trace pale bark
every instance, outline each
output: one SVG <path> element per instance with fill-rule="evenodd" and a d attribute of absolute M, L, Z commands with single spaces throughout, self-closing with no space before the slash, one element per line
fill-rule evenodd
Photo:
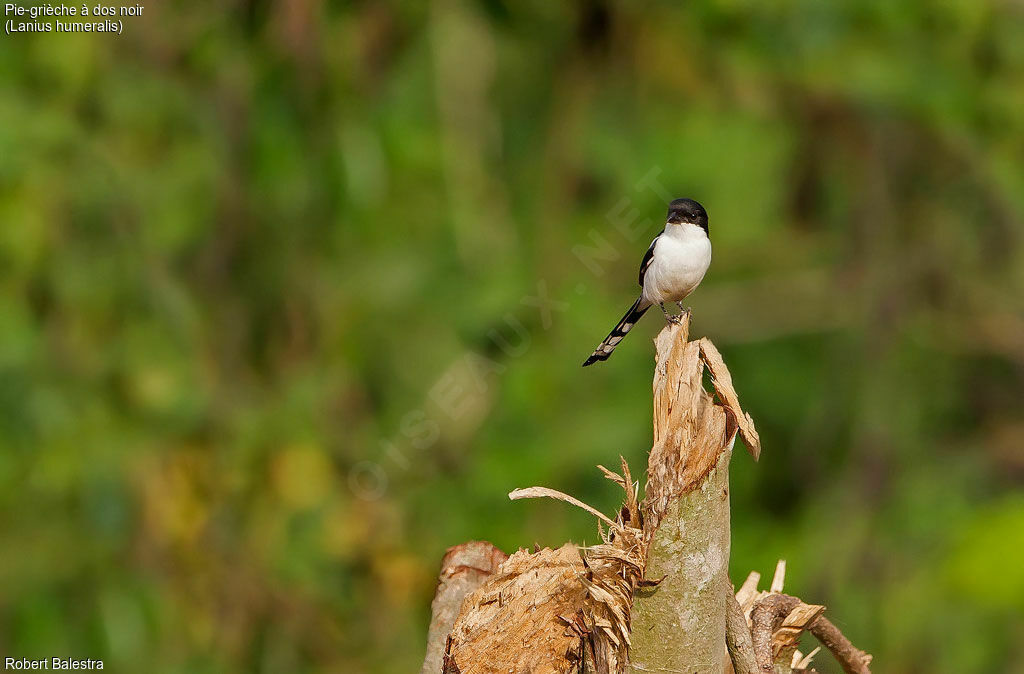
<path fill-rule="evenodd" d="M 442 560 L 438 584 L 431 607 L 432 617 L 428 633 L 427 650 L 420 674 L 437 674 L 441 673 L 445 643 L 459 613 L 465 597 L 482 585 L 484 581 L 496 572 L 500 564 L 509 556 L 489 542 L 472 541 L 449 548 Z"/>
<path fill-rule="evenodd" d="M 718 674 L 725 670 L 728 657 L 726 649 L 726 595 L 729 591 L 728 566 L 730 544 L 728 470 L 731 451 L 720 452 L 718 462 L 700 487 L 674 500 L 653 539 L 648 554 L 647 576 L 654 579 L 665 577 L 656 588 L 640 592 L 634 601 L 631 664 L 634 672 L 671 671 Z"/>
<path fill-rule="evenodd" d="M 751 633 L 742 608 L 734 595 L 731 586 L 726 593 L 726 617 L 727 647 L 735 674 L 757 674 L 757 665 L 755 657 Z"/>

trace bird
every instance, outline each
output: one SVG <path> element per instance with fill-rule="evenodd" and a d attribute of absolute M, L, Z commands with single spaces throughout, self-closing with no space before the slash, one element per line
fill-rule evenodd
<path fill-rule="evenodd" d="M 708 226 L 708 214 L 702 205 L 693 199 L 679 198 L 670 202 L 664 230 L 654 238 L 641 263 L 639 273 L 640 295 L 611 332 L 583 364 L 584 367 L 608 359 L 617 345 L 651 306 L 658 304 L 669 322 L 680 320 L 665 308 L 665 302 L 675 301 L 681 311 L 688 312 L 681 302 L 696 289 L 703 279 L 710 265 L 712 252 Z"/>

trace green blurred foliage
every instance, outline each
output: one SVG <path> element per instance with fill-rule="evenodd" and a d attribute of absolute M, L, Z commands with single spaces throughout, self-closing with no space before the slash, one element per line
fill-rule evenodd
<path fill-rule="evenodd" d="M 0 654 L 102 658 L 117 672 L 399 672 L 419 669 L 438 561 L 447 545 L 486 538 L 505 548 L 597 540 L 593 519 L 556 502 L 507 502 L 508 490 L 536 484 L 557 487 L 611 513 L 619 496 L 592 466 L 624 456 L 638 471 L 650 442 L 651 341 L 661 318 L 647 317 L 607 364 L 581 371 L 579 364 L 633 299 L 636 266 L 666 207 L 661 190 L 636 185 L 651 176 L 672 196 L 695 196 L 710 211 L 715 263 L 693 302 L 696 331 L 718 343 L 764 440 L 762 461 L 733 460 L 734 579 L 789 559 L 788 589 L 827 608 L 855 643 L 875 654 L 876 672 L 1023 672 L 1024 647 L 1024 114 L 1024 9 L 1014 2 L 717 1 L 633 4 L 437 0 L 429 3 L 240 0 L 151 4 L 120 36 L 20 34 L 0 42 L 0 518 Z M 609 260 L 574 255 L 604 240 Z M 547 316 L 535 305 L 542 292 L 558 303 Z M 818 671 L 838 671 L 826 655 Z"/>

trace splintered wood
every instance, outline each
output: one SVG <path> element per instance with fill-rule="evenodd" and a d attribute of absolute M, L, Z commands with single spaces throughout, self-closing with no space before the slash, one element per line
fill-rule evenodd
<path fill-rule="evenodd" d="M 519 551 L 503 561 L 503 553 L 487 543 L 454 547 L 445 558 L 423 673 L 454 674 L 624 674 L 628 672 L 686 672 L 690 674 L 805 674 L 818 648 L 806 656 L 797 650 L 801 633 L 809 630 L 836 658 L 847 674 L 869 674 L 870 655 L 858 649 L 823 615 L 824 608 L 782 593 L 786 563 L 779 561 L 768 592 L 759 591 L 760 574 L 752 573 L 734 595 L 728 576 L 730 529 L 728 469 L 736 436 L 741 438 L 755 460 L 760 456 L 760 441 L 752 420 L 741 408 L 728 370 L 715 346 L 706 339 L 688 342 L 688 317 L 663 329 L 658 337 L 654 387 L 654 437 L 644 501 L 638 501 L 639 488 L 623 459 L 620 474 L 598 466 L 626 495 L 614 519 L 567 494 L 543 486 L 512 491 L 510 499 L 552 497 L 583 509 L 597 518 L 601 544 L 581 550 L 570 543 L 557 550 Z M 704 388 L 704 368 L 709 372 L 714 395 Z M 432 649 L 444 643 L 442 663 Z M 451 628 L 453 607 L 462 604 Z"/>
<path fill-rule="evenodd" d="M 568 502 L 593 514 L 608 525 L 607 530 L 598 525 L 602 543 L 580 551 L 568 544 L 557 551 L 543 550 L 532 555 L 522 550 L 513 555 L 481 589 L 467 598 L 447 644 L 443 671 L 447 674 L 475 672 L 576 672 L 585 663 L 588 670 L 604 674 L 617 674 L 625 670 L 630 644 L 630 614 L 635 590 L 644 582 L 645 553 L 636 488 L 624 459 L 621 475 L 600 466 L 604 475 L 625 490 L 625 502 L 614 520 L 572 497 L 552 489 L 537 487 L 516 490 L 509 495 L 511 499 L 549 497 Z"/>
<path fill-rule="evenodd" d="M 805 604 L 799 600 L 781 594 L 784 588 L 786 564 L 785 560 L 779 560 L 768 591 L 758 591 L 758 585 L 761 577 L 758 572 L 751 572 L 736 594 L 736 599 L 753 635 L 753 647 L 759 663 L 771 662 L 774 668 L 788 671 L 803 661 L 808 667 L 814 652 L 806 657 L 797 650 L 801 634 L 825 611 L 825 606 Z"/>
<path fill-rule="evenodd" d="M 707 366 L 712 378 L 712 384 L 732 422 L 738 426 L 739 433 L 748 451 L 755 460 L 759 459 L 761 449 L 759 436 L 755 428 L 752 418 L 740 408 L 738 397 L 732 383 L 732 378 L 719 352 L 712 342 L 706 338 L 702 338 L 698 341 L 702 360 Z"/>
<path fill-rule="evenodd" d="M 808 604 L 797 598 L 782 593 L 785 580 L 785 560 L 779 560 L 768 592 L 758 591 L 760 574 L 752 571 L 735 595 L 738 619 L 729 624 L 729 644 L 734 663 L 743 662 L 736 669 L 738 674 L 746 674 L 753 671 L 778 674 L 809 672 L 812 659 L 820 650 L 820 646 L 806 655 L 797 650 L 802 632 L 809 631 L 830 650 L 847 674 L 870 674 L 869 666 L 872 656 L 854 647 L 824 615 L 825 606 Z M 746 664 L 752 652 L 758 669 L 750 669 Z M 732 653 L 734 644 L 737 652 Z"/>
<path fill-rule="evenodd" d="M 644 506 L 650 532 L 656 530 L 670 500 L 699 486 L 718 461 L 721 453 L 730 447 L 738 431 L 751 455 L 757 460 L 760 453 L 760 440 L 750 416 L 741 409 L 731 376 L 718 350 L 705 338 L 692 342 L 687 341 L 689 326 L 687 322 L 667 326 L 656 338 L 657 360 L 653 388 L 654 401 L 653 412 L 654 441 L 648 464 L 648 481 Z M 703 377 L 705 365 L 709 372 L 719 403 L 703 388 Z"/>
<path fill-rule="evenodd" d="M 658 356 L 654 382 L 654 443 L 649 457 L 647 490 L 642 504 L 625 460 L 621 464 L 621 474 L 598 467 L 625 492 L 625 501 L 614 519 L 567 494 L 542 486 L 512 491 L 510 499 L 546 497 L 557 499 L 588 511 L 597 518 L 601 544 L 581 550 L 569 544 L 557 550 L 515 553 L 464 602 L 445 646 L 443 674 L 574 673 L 622 674 L 628 671 L 678 671 L 720 673 L 727 666 L 725 619 L 729 538 L 728 465 L 736 435 L 741 436 L 756 459 L 761 447 L 751 418 L 743 412 L 720 354 L 709 341 L 687 342 L 688 321 L 668 325 L 656 339 Z M 706 366 L 716 395 L 705 390 L 702 378 Z"/>
<path fill-rule="evenodd" d="M 648 550 L 646 576 L 663 579 L 655 592 L 641 592 L 634 602 L 632 671 L 685 671 L 689 673 L 719 674 L 727 668 L 726 631 L 730 526 L 728 470 L 735 438 L 739 433 L 755 458 L 760 452 L 759 440 L 751 419 L 739 406 L 730 375 L 718 351 L 708 340 L 687 341 L 688 321 L 667 326 L 656 338 L 657 358 L 653 388 L 654 400 L 653 418 L 654 440 L 648 463 L 648 481 L 642 509 Z M 704 388 L 705 366 L 709 372 L 718 400 Z"/>
<path fill-rule="evenodd" d="M 561 674 L 578 669 L 584 655 L 579 631 L 574 622 L 577 613 L 583 606 L 588 590 L 580 580 L 586 570 L 576 546 L 567 544 L 558 550 L 544 549 L 534 554 L 521 550 L 513 554 L 485 584 L 469 596 L 447 642 L 443 672 L 447 674 L 504 674 L 508 672 L 534 672 L 538 674 Z"/>
<path fill-rule="evenodd" d="M 432 616 L 428 636 L 428 648 L 420 674 L 436 674 L 441 671 L 445 642 L 454 625 L 465 597 L 482 585 L 484 581 L 495 573 L 502 562 L 509 556 L 489 542 L 472 541 L 449 548 L 442 560 L 438 584 L 431 607 Z"/>

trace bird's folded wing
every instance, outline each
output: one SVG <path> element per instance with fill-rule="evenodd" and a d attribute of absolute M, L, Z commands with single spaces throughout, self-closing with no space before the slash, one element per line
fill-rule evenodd
<path fill-rule="evenodd" d="M 655 247 L 660 236 L 654 238 L 641 263 L 638 282 L 641 287 L 643 287 L 645 274 L 653 261 Z"/>

